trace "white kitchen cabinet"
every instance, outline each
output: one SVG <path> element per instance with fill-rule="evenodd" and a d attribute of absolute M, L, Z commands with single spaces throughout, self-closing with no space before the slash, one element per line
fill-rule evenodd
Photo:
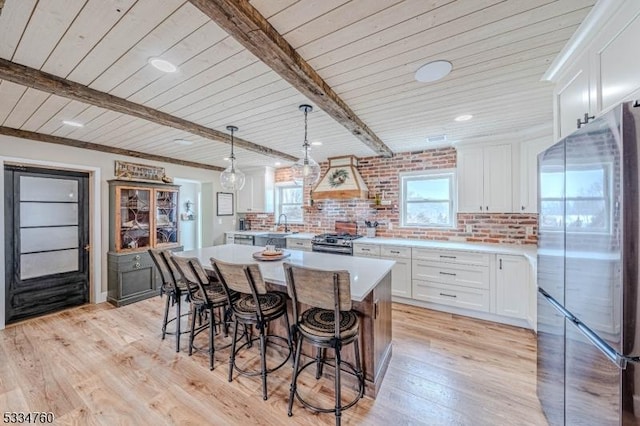
<path fill-rule="evenodd" d="M 491 292 L 490 255 L 485 253 L 479 253 L 449 250 L 443 250 L 414 248 L 412 252 L 412 297 L 418 300 L 470 310 L 491 313 Z"/>
<path fill-rule="evenodd" d="M 274 198 L 275 180 L 274 169 L 269 167 L 245 170 L 245 185 L 237 194 L 237 213 L 258 212 L 265 212 L 270 213 L 274 212 Z"/>
<path fill-rule="evenodd" d="M 411 254 L 411 247 L 393 246 L 389 246 L 385 245 L 380 247 L 380 257 L 384 259 L 395 261 L 392 271 L 392 296 L 396 296 L 408 298 L 412 297 Z"/>
<path fill-rule="evenodd" d="M 457 156 L 458 206 L 458 212 L 509 212 L 513 211 L 512 200 L 512 148 L 510 143 L 506 144 L 490 145 L 479 147 L 459 147 Z"/>
<path fill-rule="evenodd" d="M 511 255 L 496 255 L 496 313 L 502 315 L 520 319 L 527 319 L 528 315 L 529 293 L 529 272 L 528 263 L 523 256 Z"/>
<path fill-rule="evenodd" d="M 550 134 L 549 137 L 545 137 L 522 142 L 520 148 L 520 183 L 518 196 L 519 202 L 513 209 L 522 213 L 537 213 L 537 203 L 538 181 L 537 160 L 538 154 L 553 144 L 553 140 Z"/>
<path fill-rule="evenodd" d="M 234 244 L 234 237 L 235 237 L 233 233 L 227 232 L 225 235 L 225 243 L 228 244 Z"/>
<path fill-rule="evenodd" d="M 559 138 L 566 136 L 573 132 L 578 128 L 577 123 L 578 119 L 584 122 L 584 115 L 592 116 L 593 112 L 590 103 L 590 81 L 589 56 L 585 54 L 577 60 L 571 72 L 567 74 L 559 84 L 555 92 L 557 106 L 560 116 L 557 129 Z"/>
<path fill-rule="evenodd" d="M 309 252 L 313 251 L 312 250 L 312 239 L 292 238 L 286 238 L 286 248 Z"/>
<path fill-rule="evenodd" d="M 555 62 L 544 77 L 556 83 L 554 91 L 554 135 L 556 140 L 573 132 L 577 127 L 577 119 L 584 120 L 584 115 L 597 116 L 620 102 L 636 99 L 640 96 L 640 55 L 633 54 L 637 49 L 637 42 L 640 38 L 640 2 L 636 0 L 619 0 L 621 1 L 598 2 L 592 12 L 592 19 L 579 28 L 572 40 L 581 40 L 576 44 L 568 45 L 558 56 L 564 60 L 557 66 Z"/>
<path fill-rule="evenodd" d="M 372 244 L 368 244 L 354 243 L 353 248 L 353 255 L 363 257 L 380 257 L 381 250 L 380 245 Z"/>

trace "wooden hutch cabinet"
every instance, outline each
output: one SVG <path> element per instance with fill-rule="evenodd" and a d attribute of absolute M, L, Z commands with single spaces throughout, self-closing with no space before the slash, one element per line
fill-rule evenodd
<path fill-rule="evenodd" d="M 180 249 L 178 237 L 178 186 L 120 180 L 109 180 L 110 210 L 110 239 L 108 257 L 108 301 L 117 307 L 158 295 L 161 282 L 159 275 L 148 253 L 148 248 Z"/>

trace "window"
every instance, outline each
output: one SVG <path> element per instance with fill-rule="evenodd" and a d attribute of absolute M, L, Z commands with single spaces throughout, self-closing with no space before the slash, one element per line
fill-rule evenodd
<path fill-rule="evenodd" d="M 611 165 L 586 166 L 567 170 L 565 174 L 558 170 L 549 169 L 542 172 L 540 179 L 541 206 L 540 217 L 540 228 L 550 230 L 561 230 L 565 219 L 567 232 L 609 232 L 610 228 L 611 202 L 610 190 L 611 174 Z"/>
<path fill-rule="evenodd" d="M 303 203 L 303 187 L 292 184 L 286 184 L 284 185 L 278 185 L 276 191 L 276 222 L 280 214 L 285 214 L 287 218 L 287 223 L 303 223 L 303 213 L 302 209 Z"/>
<path fill-rule="evenodd" d="M 455 216 L 454 205 L 455 195 L 454 191 L 455 185 L 455 174 L 453 170 L 440 170 L 432 172 L 423 172 L 400 175 L 401 187 L 401 225 L 409 227 L 455 227 Z"/>

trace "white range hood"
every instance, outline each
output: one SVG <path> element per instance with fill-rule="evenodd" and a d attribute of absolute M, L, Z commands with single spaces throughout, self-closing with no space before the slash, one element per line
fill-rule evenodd
<path fill-rule="evenodd" d="M 358 159 L 354 156 L 337 157 L 329 158 L 329 167 L 326 173 L 322 177 L 312 192 L 312 197 L 314 200 L 335 199 L 368 199 L 368 189 L 363 179 L 357 169 L 358 163 Z"/>

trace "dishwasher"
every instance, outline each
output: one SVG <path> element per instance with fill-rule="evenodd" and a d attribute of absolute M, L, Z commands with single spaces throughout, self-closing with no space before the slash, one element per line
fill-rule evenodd
<path fill-rule="evenodd" d="M 234 244 L 245 245 L 254 245 L 254 236 L 252 235 L 236 234 L 234 236 Z"/>

